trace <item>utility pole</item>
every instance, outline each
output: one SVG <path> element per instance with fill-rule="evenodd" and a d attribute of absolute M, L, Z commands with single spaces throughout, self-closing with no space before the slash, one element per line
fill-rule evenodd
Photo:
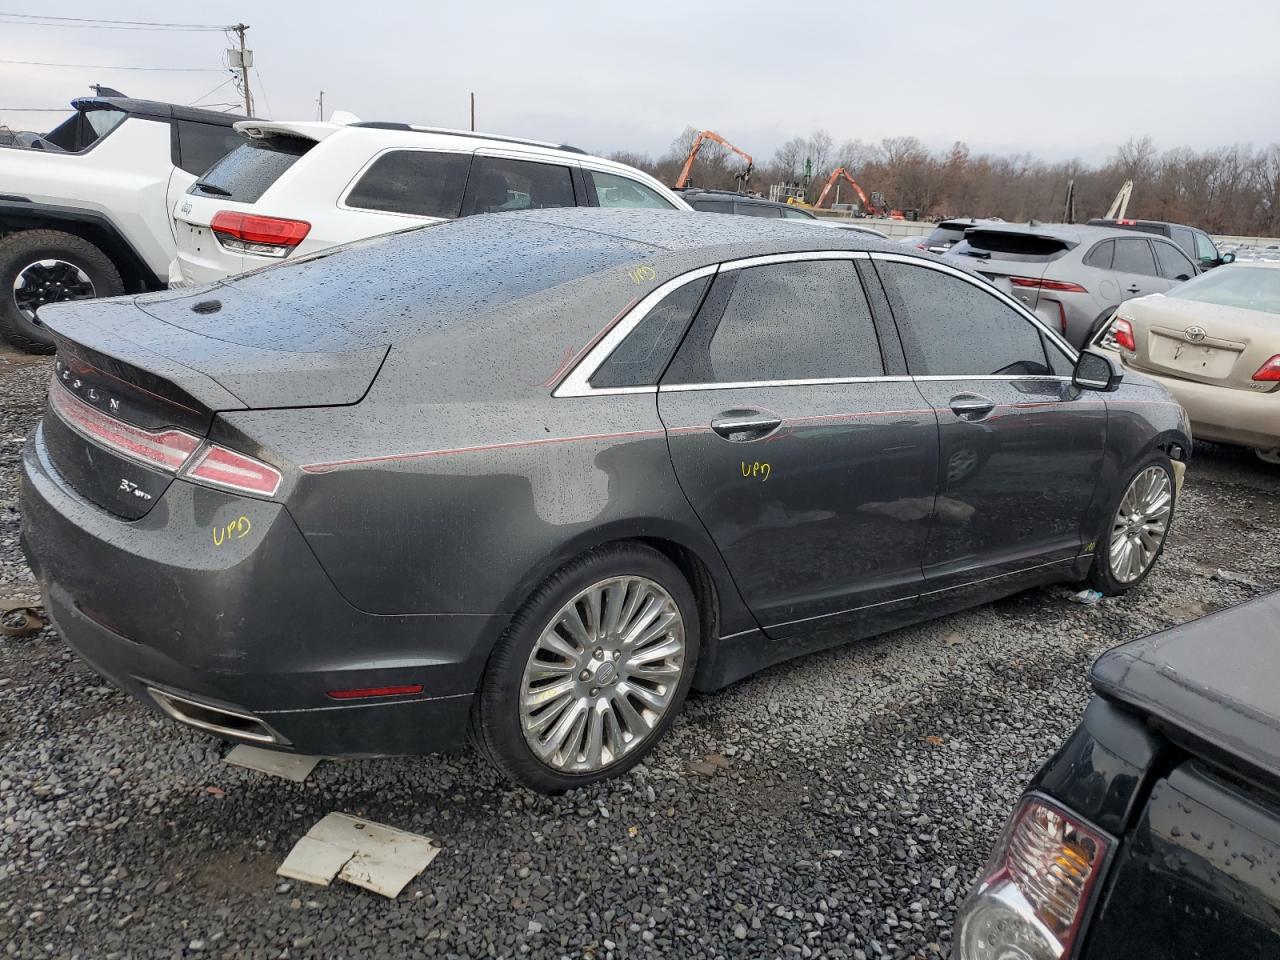
<path fill-rule="evenodd" d="M 318 102 L 318 114 L 317 119 L 323 121 L 324 101 L 324 92 L 322 89 L 319 93 Z"/>
<path fill-rule="evenodd" d="M 246 116 L 253 116 L 254 110 L 248 70 L 253 66 L 253 56 L 252 51 L 246 49 L 246 39 L 245 35 L 249 27 L 243 23 L 239 23 L 230 28 L 238 35 L 239 45 L 238 50 L 231 50 L 231 66 L 240 70 L 244 100 L 245 112 Z"/>
<path fill-rule="evenodd" d="M 473 133 L 475 130 L 475 96 L 474 92 L 471 92 L 470 97 L 470 128 Z"/>

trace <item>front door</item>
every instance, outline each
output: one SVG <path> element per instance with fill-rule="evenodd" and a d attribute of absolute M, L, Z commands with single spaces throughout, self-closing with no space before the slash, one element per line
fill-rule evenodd
<path fill-rule="evenodd" d="M 937 462 L 937 430 L 934 412 L 907 376 L 887 378 L 876 327 L 852 259 L 764 262 L 738 269 L 722 268 L 694 325 L 659 387 L 659 411 L 668 433 L 671 456 L 681 487 L 712 536 L 750 609 L 773 639 L 859 622 L 862 634 L 875 632 L 898 601 L 916 596 L 922 581 L 921 560 L 932 514 Z"/>
<path fill-rule="evenodd" d="M 929 591 L 942 591 L 1070 561 L 1082 551 L 1081 529 L 1102 465 L 1107 417 L 1105 404 L 1098 393 L 1082 393 L 1070 384 L 1071 359 L 1049 336 L 980 281 L 918 261 L 884 259 L 875 261 L 900 332 L 908 366 L 924 396 L 936 411 L 939 425 L 939 491 L 924 559 L 924 573 Z"/>

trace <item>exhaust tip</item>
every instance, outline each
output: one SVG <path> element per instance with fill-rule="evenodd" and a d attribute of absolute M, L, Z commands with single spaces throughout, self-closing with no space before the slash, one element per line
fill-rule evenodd
<path fill-rule="evenodd" d="M 233 739 L 262 743 L 284 745 L 289 742 L 279 735 L 258 718 L 250 714 L 202 703 L 174 693 L 147 686 L 147 691 L 163 712 L 173 719 L 187 725 Z"/>

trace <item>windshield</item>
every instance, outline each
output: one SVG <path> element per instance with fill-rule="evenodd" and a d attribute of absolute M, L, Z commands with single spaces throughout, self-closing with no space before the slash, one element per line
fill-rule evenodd
<path fill-rule="evenodd" d="M 1171 297 L 1246 309 L 1280 314 L 1280 270 L 1261 267 L 1227 267 L 1218 268 L 1192 279 L 1170 291 L 1167 295 Z"/>
<path fill-rule="evenodd" d="M 46 135 L 44 140 L 68 152 L 80 152 L 105 136 L 126 119 L 128 114 L 121 110 L 111 107 L 94 107 L 76 111 Z"/>

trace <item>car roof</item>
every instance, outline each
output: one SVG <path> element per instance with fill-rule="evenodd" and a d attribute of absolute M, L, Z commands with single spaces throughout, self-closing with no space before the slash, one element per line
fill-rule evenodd
<path fill-rule="evenodd" d="M 1275 654 L 1275 624 L 1280 621 L 1280 591 L 1125 644 L 1104 653 L 1094 664 L 1089 675 L 1093 686 L 1102 694 L 1159 720 L 1162 726 L 1274 776 L 1280 776 L 1280 661 Z"/>
<path fill-rule="evenodd" d="M 227 113 L 170 103 L 130 98 L 108 97 L 84 97 L 71 100 L 71 106 L 77 110 L 114 108 L 133 116 L 165 120 L 176 119 L 230 126 L 234 123 L 248 119 L 243 114 Z"/>
<path fill-rule="evenodd" d="M 1126 227 L 1181 227 L 1195 232 L 1204 233 L 1203 229 L 1189 225 L 1174 222 L 1135 218 L 1093 218 L 1086 222 L 1090 225 L 1103 226 L 1111 224 L 1122 224 Z"/>

